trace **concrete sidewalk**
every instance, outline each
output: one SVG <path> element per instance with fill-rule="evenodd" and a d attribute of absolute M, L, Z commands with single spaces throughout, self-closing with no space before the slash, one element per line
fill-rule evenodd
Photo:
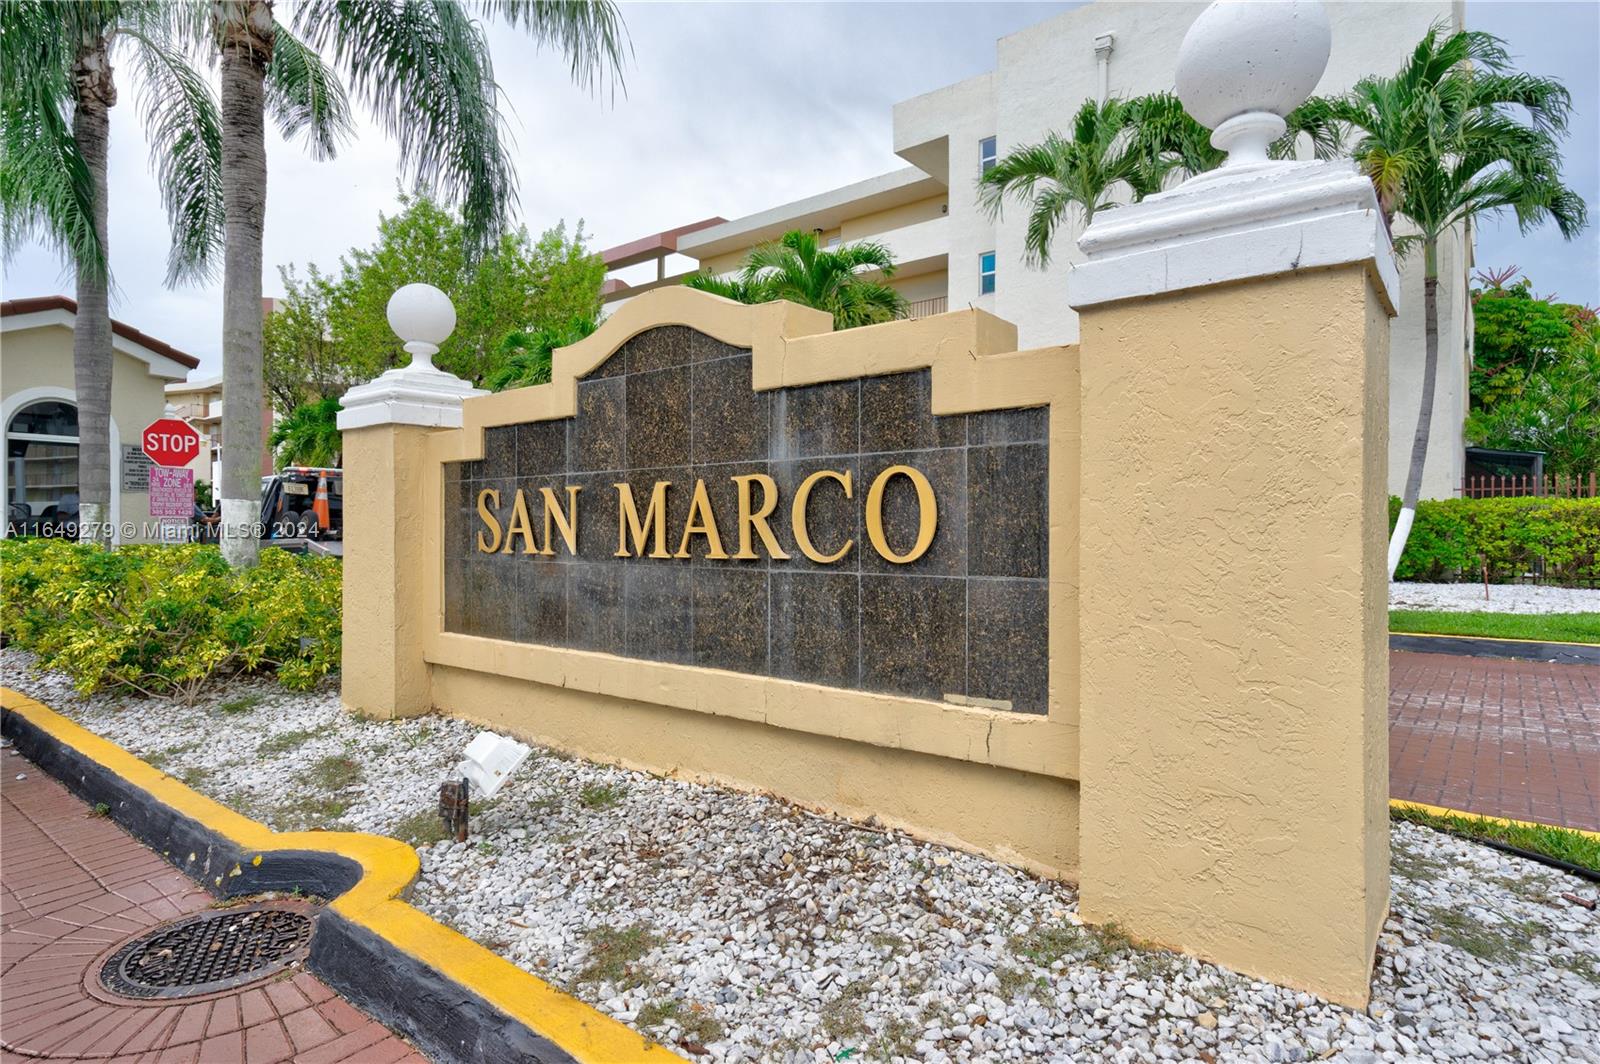
<path fill-rule="evenodd" d="M 1391 653 L 1390 704 L 1390 797 L 1507 818 L 1535 821 L 1600 832 L 1600 667 L 1406 652 Z"/>
<path fill-rule="evenodd" d="M 0 1061 L 9 1064 L 32 1060 L 104 1060 L 124 1064 L 256 1064 L 292 1060 L 305 1064 L 425 1062 L 414 1048 L 362 1013 L 305 971 L 283 972 L 265 982 L 193 999 L 125 1000 L 90 988 L 104 959 L 114 946 L 159 924 L 211 908 L 212 896 L 108 819 L 95 817 L 86 805 L 24 758 L 8 748 L 0 763 L 0 945 Z"/>

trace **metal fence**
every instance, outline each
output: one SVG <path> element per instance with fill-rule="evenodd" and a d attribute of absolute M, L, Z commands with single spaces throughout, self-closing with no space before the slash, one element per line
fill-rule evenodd
<path fill-rule="evenodd" d="M 1592 471 L 1586 475 L 1546 475 L 1542 477 L 1527 475 L 1497 476 L 1493 475 L 1471 476 L 1463 480 L 1461 495 L 1466 498 L 1539 497 L 1574 498 L 1600 498 L 1600 473 Z"/>
<path fill-rule="evenodd" d="M 908 317 L 915 319 L 946 313 L 948 308 L 948 297 L 940 296 L 920 300 L 910 301 L 907 305 Z"/>

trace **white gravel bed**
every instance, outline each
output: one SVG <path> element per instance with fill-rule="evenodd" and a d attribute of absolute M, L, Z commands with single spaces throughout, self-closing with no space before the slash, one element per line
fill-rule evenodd
<path fill-rule="evenodd" d="M 1600 915 L 1560 897 L 1597 898 L 1595 886 L 1543 866 L 1408 824 L 1393 825 L 1393 911 L 1381 935 L 1372 1004 L 1364 1012 L 1078 926 L 1076 891 L 980 857 L 799 810 L 783 801 L 593 764 L 540 748 L 474 822 L 471 842 L 427 844 L 413 903 L 528 970 L 683 1052 L 721 1061 L 1140 1061 L 1153 1059 L 1402 1061 L 1489 1058 L 1600 1062 Z M 275 827 L 340 826 L 400 834 L 430 823 L 441 779 L 476 729 L 451 719 L 366 722 L 343 714 L 332 689 L 298 696 L 266 683 L 228 683 L 193 708 L 119 695 L 80 700 L 61 676 L 30 672 L 27 654 L 0 651 L 5 681 Z M 360 765 L 359 779 L 338 779 L 339 764 Z"/>
<path fill-rule="evenodd" d="M 1484 584 L 1462 583 L 1439 584 L 1435 583 L 1390 582 L 1389 605 L 1391 609 L 1435 610 L 1457 612 L 1477 611 L 1526 614 L 1600 612 L 1600 589 L 1569 588 L 1533 585 L 1490 584 L 1486 600 Z"/>

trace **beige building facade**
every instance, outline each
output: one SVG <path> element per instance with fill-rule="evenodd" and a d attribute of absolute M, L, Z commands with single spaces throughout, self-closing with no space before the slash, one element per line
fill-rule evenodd
<path fill-rule="evenodd" d="M 998 40 L 994 71 L 897 103 L 893 110 L 893 151 L 909 166 L 739 218 L 677 230 L 656 252 L 687 256 L 714 274 L 736 271 L 751 247 L 794 229 L 817 231 L 824 244 L 869 239 L 886 243 L 899 266 L 892 283 L 907 299 L 914 318 L 970 306 L 1015 322 L 1023 347 L 1077 342 L 1081 324 L 1066 295 L 1071 271 L 1085 257 L 1076 245 L 1083 228 L 1077 221 L 1058 232 L 1048 269 L 1031 268 L 1024 261 L 1027 206 L 1009 202 L 999 219 L 991 219 L 977 201 L 976 183 L 987 162 L 1063 128 L 1083 101 L 1172 90 L 1179 46 L 1205 3 L 1128 3 L 1100 0 Z M 1441 252 L 1439 373 L 1423 497 L 1453 497 L 1460 489 L 1464 466 L 1462 424 L 1467 410 L 1471 344 L 1468 280 L 1472 262 L 1470 231 L 1458 231 L 1445 240 Z M 1326 95 L 1346 90 L 1364 75 L 1396 71 L 1431 25 L 1463 26 L 1465 6 L 1458 0 L 1415 0 L 1411 2 L 1328 3 L 1333 53 L 1315 92 Z M 1420 404 L 1423 355 L 1422 267 L 1419 255 L 1401 262 L 1401 304 L 1393 326 L 1387 487 L 1393 495 L 1402 491 Z M 633 287 L 612 282 L 605 297 L 614 304 L 665 282 L 664 278 Z M 625 246 L 634 256 L 616 266 L 636 264 L 642 240 Z"/>
<path fill-rule="evenodd" d="M 55 514 L 75 510 L 77 501 L 77 406 L 73 360 L 73 336 L 77 307 L 72 299 L 59 295 L 6 301 L 0 305 L 0 421 L 6 431 L 6 461 L 0 469 L 0 490 L 10 507 L 26 507 L 33 518 L 49 520 Z M 110 472 L 113 486 L 110 515 L 118 542 L 154 539 L 146 477 L 147 462 L 140 449 L 140 432 L 165 414 L 165 385 L 183 379 L 199 360 L 124 323 L 113 320 L 113 347 Z"/>

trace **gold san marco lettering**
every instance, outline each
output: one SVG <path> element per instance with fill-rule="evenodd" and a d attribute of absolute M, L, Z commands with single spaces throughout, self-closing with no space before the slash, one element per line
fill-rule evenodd
<path fill-rule="evenodd" d="M 730 555 L 725 548 L 711 498 L 703 479 L 695 479 L 675 551 L 671 549 L 668 529 L 670 481 L 654 481 L 642 514 L 630 483 L 616 482 L 618 521 L 615 557 L 690 558 L 695 537 L 704 539 L 704 557 L 713 560 L 758 560 L 764 555 L 777 561 L 791 557 L 783 550 L 769 520 L 780 505 L 777 483 L 767 474 L 732 475 L 737 497 L 736 550 Z M 913 563 L 930 549 L 937 529 L 937 498 L 925 474 L 908 465 L 895 465 L 882 470 L 868 488 L 865 510 L 867 542 L 878 555 L 896 565 Z M 553 555 L 558 532 L 568 555 L 578 553 L 578 486 L 568 486 L 565 507 L 551 488 L 541 488 L 543 538 L 536 532 L 526 493 L 520 488 L 512 495 L 509 515 L 502 521 L 502 492 L 486 487 L 477 495 L 477 511 L 481 524 L 475 539 L 480 553 Z M 810 502 L 819 491 L 838 490 L 846 500 L 855 498 L 851 472 L 824 469 L 811 472 L 799 485 L 790 504 L 790 527 L 795 545 L 806 558 L 817 564 L 838 563 L 856 546 L 849 536 L 829 554 L 817 547 L 810 519 Z M 908 550 L 897 552 L 889 541 L 883 517 L 885 491 L 896 476 L 907 477 L 915 491 L 918 509 L 917 536 Z"/>
<path fill-rule="evenodd" d="M 495 512 L 501 505 L 501 491 L 490 488 L 481 489 L 477 497 L 477 511 L 483 527 L 477 532 L 476 545 L 480 553 L 512 553 L 516 539 L 521 539 L 521 553 L 551 556 L 555 554 L 554 539 L 558 532 L 569 556 L 577 554 L 578 499 L 581 486 L 571 485 L 565 487 L 567 501 L 565 509 L 552 488 L 542 487 L 538 493 L 543 506 L 543 544 L 539 542 L 531 521 L 526 494 L 522 488 L 514 491 L 511 517 L 503 527 Z"/>

